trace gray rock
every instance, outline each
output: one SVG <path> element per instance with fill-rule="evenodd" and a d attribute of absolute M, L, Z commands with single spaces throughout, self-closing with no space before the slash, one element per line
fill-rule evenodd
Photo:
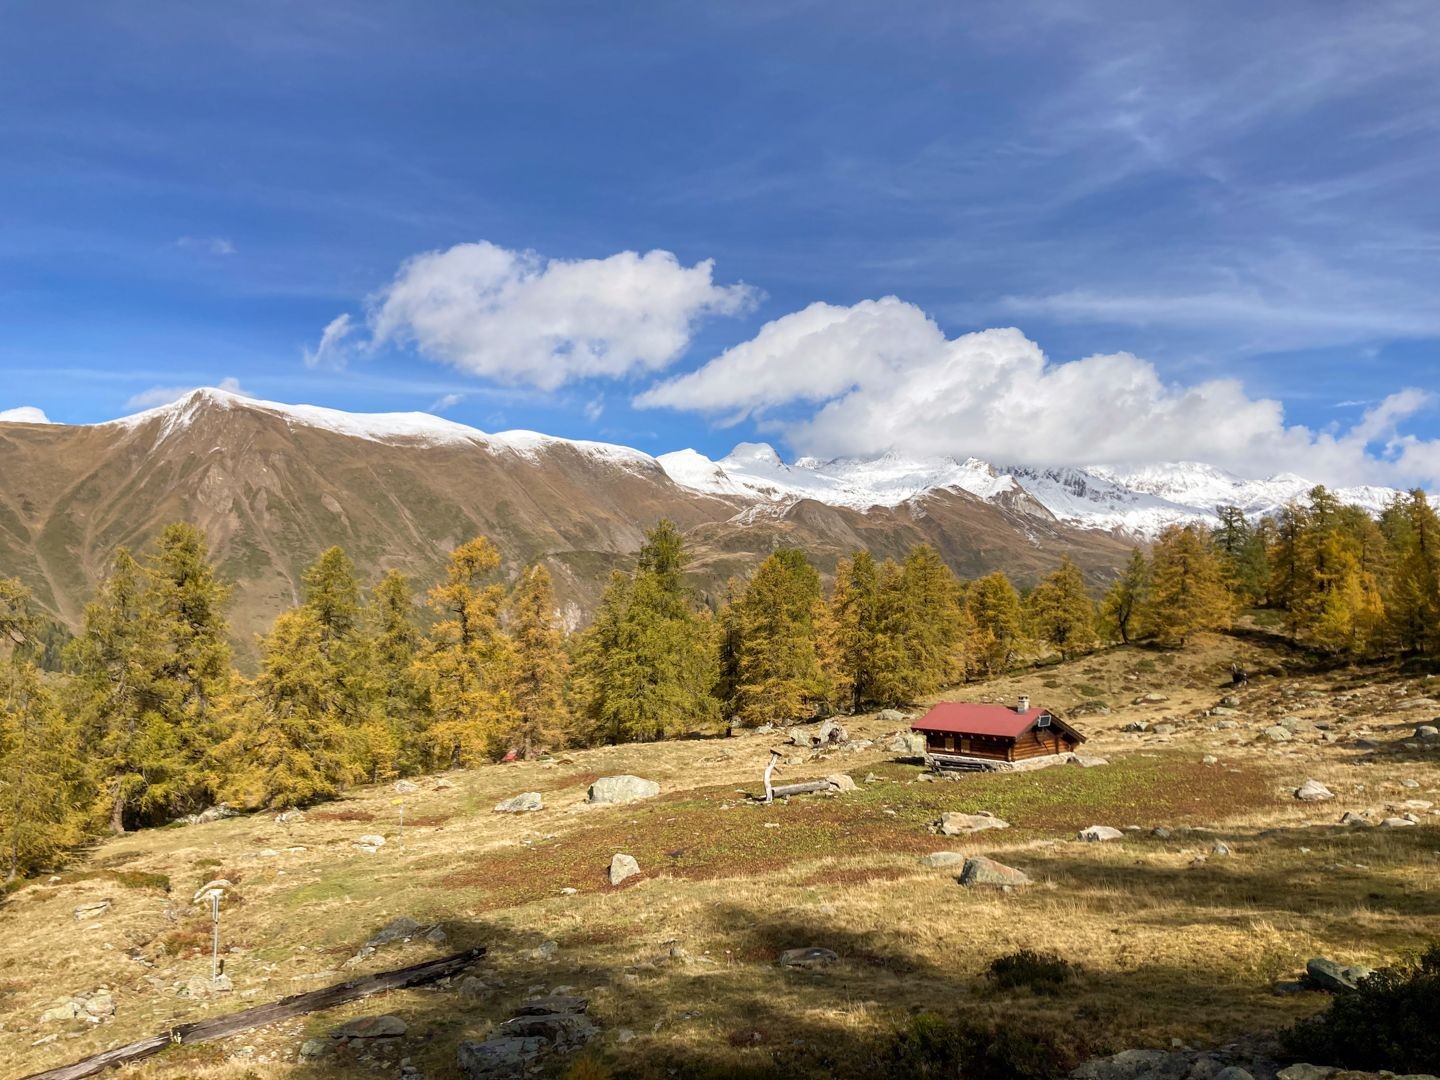
<path fill-rule="evenodd" d="M 924 736 L 917 732 L 900 732 L 890 738 L 886 744 L 887 751 L 910 759 L 923 758 L 927 752 L 926 742 Z"/>
<path fill-rule="evenodd" d="M 1352 811 L 1347 811 L 1340 817 L 1340 823 L 1349 826 L 1362 826 L 1368 824 L 1365 814 Z"/>
<path fill-rule="evenodd" d="M 660 794 L 660 786 L 657 782 L 628 774 L 624 775 L 598 778 L 589 788 L 587 799 L 590 804 L 612 804 L 627 803 L 654 797 Z"/>
<path fill-rule="evenodd" d="M 990 829 L 1002 829 L 1010 827 L 1008 823 L 989 813 L 970 814 L 955 812 L 948 812 L 943 814 L 938 826 L 938 832 L 942 835 L 948 836 L 963 835 Z"/>
<path fill-rule="evenodd" d="M 967 857 L 959 852 L 941 851 L 923 856 L 921 860 L 922 865 L 931 869 L 946 869 L 964 865 Z"/>
<path fill-rule="evenodd" d="M 1162 826 L 1157 826 L 1151 830 L 1151 836 L 1157 839 L 1164 840 L 1169 840 L 1172 836 L 1172 832 L 1168 827 Z"/>
<path fill-rule="evenodd" d="M 73 910 L 73 917 L 79 921 L 96 918 L 109 910 L 112 905 L 112 901 L 107 899 L 76 906 Z"/>
<path fill-rule="evenodd" d="M 1277 1080 L 1327 1080 L 1339 1071 L 1336 1067 L 1322 1066 L 1301 1063 L 1289 1066 L 1276 1072 Z"/>
<path fill-rule="evenodd" d="M 421 933 L 422 925 L 412 918 L 402 915 L 390 920 L 364 944 L 370 949 L 397 942 L 407 941 Z"/>
<path fill-rule="evenodd" d="M 1142 733 L 1149 730 L 1149 725 L 1145 721 L 1129 721 L 1122 727 L 1122 731 L 1130 733 Z"/>
<path fill-rule="evenodd" d="M 77 1000 L 69 999 L 61 1002 L 44 1011 L 39 1018 L 39 1023 L 44 1024 L 67 1021 L 79 1018 L 84 1013 L 84 1006 Z"/>
<path fill-rule="evenodd" d="M 610 882 L 612 886 L 618 885 L 624 881 L 642 873 L 637 861 L 633 856 L 623 853 L 616 853 L 612 858 L 608 873 Z"/>
<path fill-rule="evenodd" d="M 1423 724 L 1416 727 L 1414 733 L 1414 738 L 1424 740 L 1429 740 L 1440 739 L 1440 728 L 1432 724 Z"/>
<path fill-rule="evenodd" d="M 588 1012 L 589 999 L 573 995 L 553 994 L 548 996 L 530 999 L 516 1010 L 515 1016 L 538 1016 Z"/>
<path fill-rule="evenodd" d="M 1386 817 L 1380 823 L 1380 827 L 1385 828 L 1398 828 L 1417 825 L 1417 822 L 1405 817 Z"/>
<path fill-rule="evenodd" d="M 816 970 L 838 962 L 839 956 L 831 950 L 817 947 L 789 949 L 782 953 L 778 962 L 782 967 L 810 970 Z"/>
<path fill-rule="evenodd" d="M 491 987 L 481 979 L 473 975 L 465 975 L 456 985 L 456 993 L 463 997 L 482 998 L 488 997 L 492 991 Z"/>
<path fill-rule="evenodd" d="M 372 852 L 385 844 L 385 839 L 382 835 L 376 834 L 366 834 L 358 837 L 353 841 L 354 846 L 372 851 Z"/>
<path fill-rule="evenodd" d="M 852 777 L 847 774 L 840 773 L 827 776 L 825 780 L 830 784 L 832 789 L 840 793 L 846 793 L 855 791 L 857 787 Z"/>
<path fill-rule="evenodd" d="M 1132 705 L 1153 705 L 1165 703 L 1170 699 L 1166 696 L 1157 692 L 1148 692 L 1133 699 Z"/>
<path fill-rule="evenodd" d="M 1209 765 L 1213 765 L 1218 764 L 1218 759 L 1216 756 L 1207 754 L 1202 757 L 1202 764 Z"/>
<path fill-rule="evenodd" d="M 331 1039 L 379 1039 L 398 1038 L 404 1036 L 408 1030 L 408 1025 L 399 1017 L 388 1014 L 355 1018 L 331 1030 L 330 1035 Z"/>
<path fill-rule="evenodd" d="M 1151 729 L 1153 734 L 1164 736 L 1173 734 L 1176 729 L 1175 724 L 1165 723 L 1158 723 Z"/>
<path fill-rule="evenodd" d="M 1293 740 L 1294 736 L 1288 728 L 1278 725 L 1274 725 L 1263 729 L 1257 738 L 1272 742 L 1285 742 Z"/>
<path fill-rule="evenodd" d="M 200 975 L 192 976 L 176 986 L 176 996 L 202 999 L 233 991 L 233 985 L 228 975 L 222 974 L 214 979 Z"/>
<path fill-rule="evenodd" d="M 1028 885 L 1032 882 L 1024 872 L 984 856 L 973 856 L 966 859 L 958 879 L 960 885 L 967 887 L 989 887 L 1008 888 Z"/>
<path fill-rule="evenodd" d="M 1085 1063 L 1070 1073 L 1072 1080 L 1172 1080 L 1179 1080 L 1180 1073 L 1175 1071 L 1174 1055 L 1158 1050 L 1137 1050 L 1125 1051 L 1107 1058 L 1103 1058 Z"/>
<path fill-rule="evenodd" d="M 525 792 L 500 802 L 494 808 L 495 813 L 517 813 L 543 810 L 543 801 L 540 792 Z"/>
<path fill-rule="evenodd" d="M 417 793 L 420 789 L 417 784 L 409 780 L 402 779 L 397 781 L 393 785 L 393 790 L 398 793 L 403 794 Z"/>
<path fill-rule="evenodd" d="M 298 1051 L 300 1060 L 315 1060 L 323 1057 L 330 1053 L 333 1046 L 326 1040 L 312 1038 L 303 1041 Z"/>
<path fill-rule="evenodd" d="M 1213 1075 L 1212 1080 L 1253 1080 L 1252 1074 L 1248 1071 L 1237 1066 L 1227 1066 Z"/>
<path fill-rule="evenodd" d="M 1077 765 L 1083 768 L 1089 768 L 1105 766 L 1109 764 L 1109 759 L 1099 756 L 1089 756 L 1076 754 L 1071 760 L 1073 764 Z"/>
<path fill-rule="evenodd" d="M 1077 835 L 1077 839 L 1087 842 L 1102 842 L 1123 839 L 1123 833 L 1114 827 L 1101 825 L 1093 825 L 1080 831 Z"/>
<path fill-rule="evenodd" d="M 1372 975 L 1372 969 L 1361 965 L 1346 966 L 1325 958 L 1318 957 L 1308 960 L 1306 966 L 1306 976 L 1309 983 L 1317 988 L 1336 993 L 1341 993 L 1356 989 L 1360 980 Z"/>
<path fill-rule="evenodd" d="M 1212 848 L 1212 854 L 1222 856 L 1227 856 L 1232 854 L 1232 849 L 1222 841 L 1216 841 Z"/>
<path fill-rule="evenodd" d="M 442 777 L 436 780 L 433 786 L 434 790 L 449 790 L 455 787 L 454 783 L 448 779 Z"/>
<path fill-rule="evenodd" d="M 816 735 L 816 744 L 821 746 L 842 744 L 848 741 L 848 733 L 844 726 L 834 720 L 826 720 L 820 726 Z"/>
<path fill-rule="evenodd" d="M 183 816 L 177 820 L 183 824 L 203 824 L 240 815 L 238 811 L 223 802 L 195 814 Z"/>
<path fill-rule="evenodd" d="M 548 961 L 554 958 L 559 950 L 558 943 L 552 939 L 547 939 L 530 951 L 530 958 L 539 961 Z"/>
<path fill-rule="evenodd" d="M 275 820 L 279 823 L 288 825 L 301 823 L 306 820 L 306 815 L 304 811 L 299 809 L 292 809 L 281 812 L 277 815 Z"/>
<path fill-rule="evenodd" d="M 1304 801 L 1312 802 L 1317 801 L 1325 801 L 1335 798 L 1334 794 L 1321 783 L 1313 779 L 1307 779 L 1300 787 L 1295 790 L 1295 798 Z"/>
<path fill-rule="evenodd" d="M 902 723 L 908 718 L 906 714 L 897 709 L 883 709 L 877 715 L 877 719 L 881 722 L 887 724 L 897 724 Z"/>
<path fill-rule="evenodd" d="M 529 1068 L 550 1046 L 544 1037 L 493 1037 L 483 1042 L 461 1041 L 457 1050 L 457 1064 L 460 1075 L 468 1080 L 518 1080 L 526 1075 Z"/>
<path fill-rule="evenodd" d="M 1213 726 L 1219 730 L 1233 730 L 1239 727 L 1238 721 L 1226 719 L 1221 719 Z"/>
<path fill-rule="evenodd" d="M 109 991 L 105 989 L 94 991 L 83 1003 L 85 1013 L 92 1017 L 101 1018 L 113 1016 L 116 1010 L 115 1000 Z"/>
<path fill-rule="evenodd" d="M 1233 695 L 1226 695 L 1220 699 L 1219 705 L 1223 707 L 1234 709 L 1239 707 L 1241 703 L 1239 698 Z"/>

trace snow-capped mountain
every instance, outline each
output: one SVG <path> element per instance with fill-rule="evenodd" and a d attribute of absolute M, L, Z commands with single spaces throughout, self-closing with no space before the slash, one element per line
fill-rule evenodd
<path fill-rule="evenodd" d="M 1149 539 L 1171 523 L 1214 520 L 1216 506 L 1236 505 L 1253 518 L 1274 512 L 1291 500 L 1302 499 L 1315 483 L 1290 473 L 1252 481 L 1204 463 L 1177 462 L 1126 469 L 1106 466 L 1068 467 L 996 466 L 974 458 L 914 460 L 888 454 L 871 459 L 818 460 L 804 457 L 789 465 L 767 444 L 743 443 L 717 463 L 691 449 L 662 455 L 657 460 L 674 482 L 695 490 L 786 505 L 804 498 L 861 509 L 875 506 L 894 507 L 942 490 L 962 491 L 989 502 L 1023 492 L 1062 523 Z M 1389 488 L 1364 486 L 1334 489 L 1338 498 L 1376 513 L 1397 493 Z"/>

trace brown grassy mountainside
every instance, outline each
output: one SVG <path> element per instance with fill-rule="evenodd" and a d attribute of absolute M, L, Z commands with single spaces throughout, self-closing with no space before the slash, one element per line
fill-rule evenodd
<path fill-rule="evenodd" d="M 0 424 L 0 576 L 18 575 L 48 612 L 74 627 L 117 545 L 140 548 L 171 520 L 189 519 L 205 530 L 225 577 L 237 585 L 232 616 L 238 642 L 245 643 L 297 597 L 300 571 L 329 545 L 344 545 L 367 580 L 394 566 L 428 586 L 455 544 L 481 533 L 495 540 L 511 573 L 537 558 L 548 561 L 573 622 L 582 622 L 612 568 L 626 566 L 648 527 L 663 516 L 676 521 L 693 542 L 698 583 L 714 594 L 729 575 L 745 572 L 776 547 L 798 544 L 828 573 L 840 556 L 863 546 L 880 556 L 899 555 L 916 543 L 931 542 L 963 577 L 1002 568 L 1023 584 L 1070 555 L 1098 582 L 1125 558 L 1125 545 L 1111 536 L 1062 526 L 1042 507 L 1023 496 L 1008 504 L 988 503 L 962 492 L 942 491 L 897 507 L 864 511 L 803 501 L 782 509 L 699 492 L 674 484 L 654 460 L 636 452 L 596 453 L 583 444 L 541 439 L 517 447 L 500 439 L 437 439 L 405 434 L 357 436 L 229 395 L 200 390 L 179 402 L 126 421 L 94 426 Z"/>

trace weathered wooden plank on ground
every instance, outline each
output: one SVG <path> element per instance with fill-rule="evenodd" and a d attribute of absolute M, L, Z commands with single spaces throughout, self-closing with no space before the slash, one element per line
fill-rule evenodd
<path fill-rule="evenodd" d="M 447 957 L 360 978 L 288 997 L 275 1002 L 228 1015 L 176 1026 L 169 1031 L 113 1049 L 72 1064 L 32 1074 L 21 1080 L 74 1080 L 95 1075 L 108 1068 L 151 1057 L 174 1043 L 187 1045 L 224 1038 L 237 1033 L 361 998 L 380 992 L 424 985 L 458 973 L 482 957 L 486 951 L 484 947 L 477 947 Z"/>
<path fill-rule="evenodd" d="M 827 780 L 822 779 L 814 781 L 772 787 L 773 795 L 778 798 L 785 796 L 820 792 L 830 789 L 833 785 Z"/>

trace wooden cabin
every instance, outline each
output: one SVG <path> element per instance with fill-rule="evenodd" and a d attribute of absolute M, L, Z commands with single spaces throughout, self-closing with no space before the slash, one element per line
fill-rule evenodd
<path fill-rule="evenodd" d="M 940 703 L 911 725 L 913 731 L 923 734 L 926 740 L 926 761 L 936 768 L 981 769 L 1002 769 L 1033 759 L 1073 752 L 1086 738 L 1047 709 L 1031 706 L 1028 698 L 1021 697 L 1017 706 L 956 702 Z"/>

